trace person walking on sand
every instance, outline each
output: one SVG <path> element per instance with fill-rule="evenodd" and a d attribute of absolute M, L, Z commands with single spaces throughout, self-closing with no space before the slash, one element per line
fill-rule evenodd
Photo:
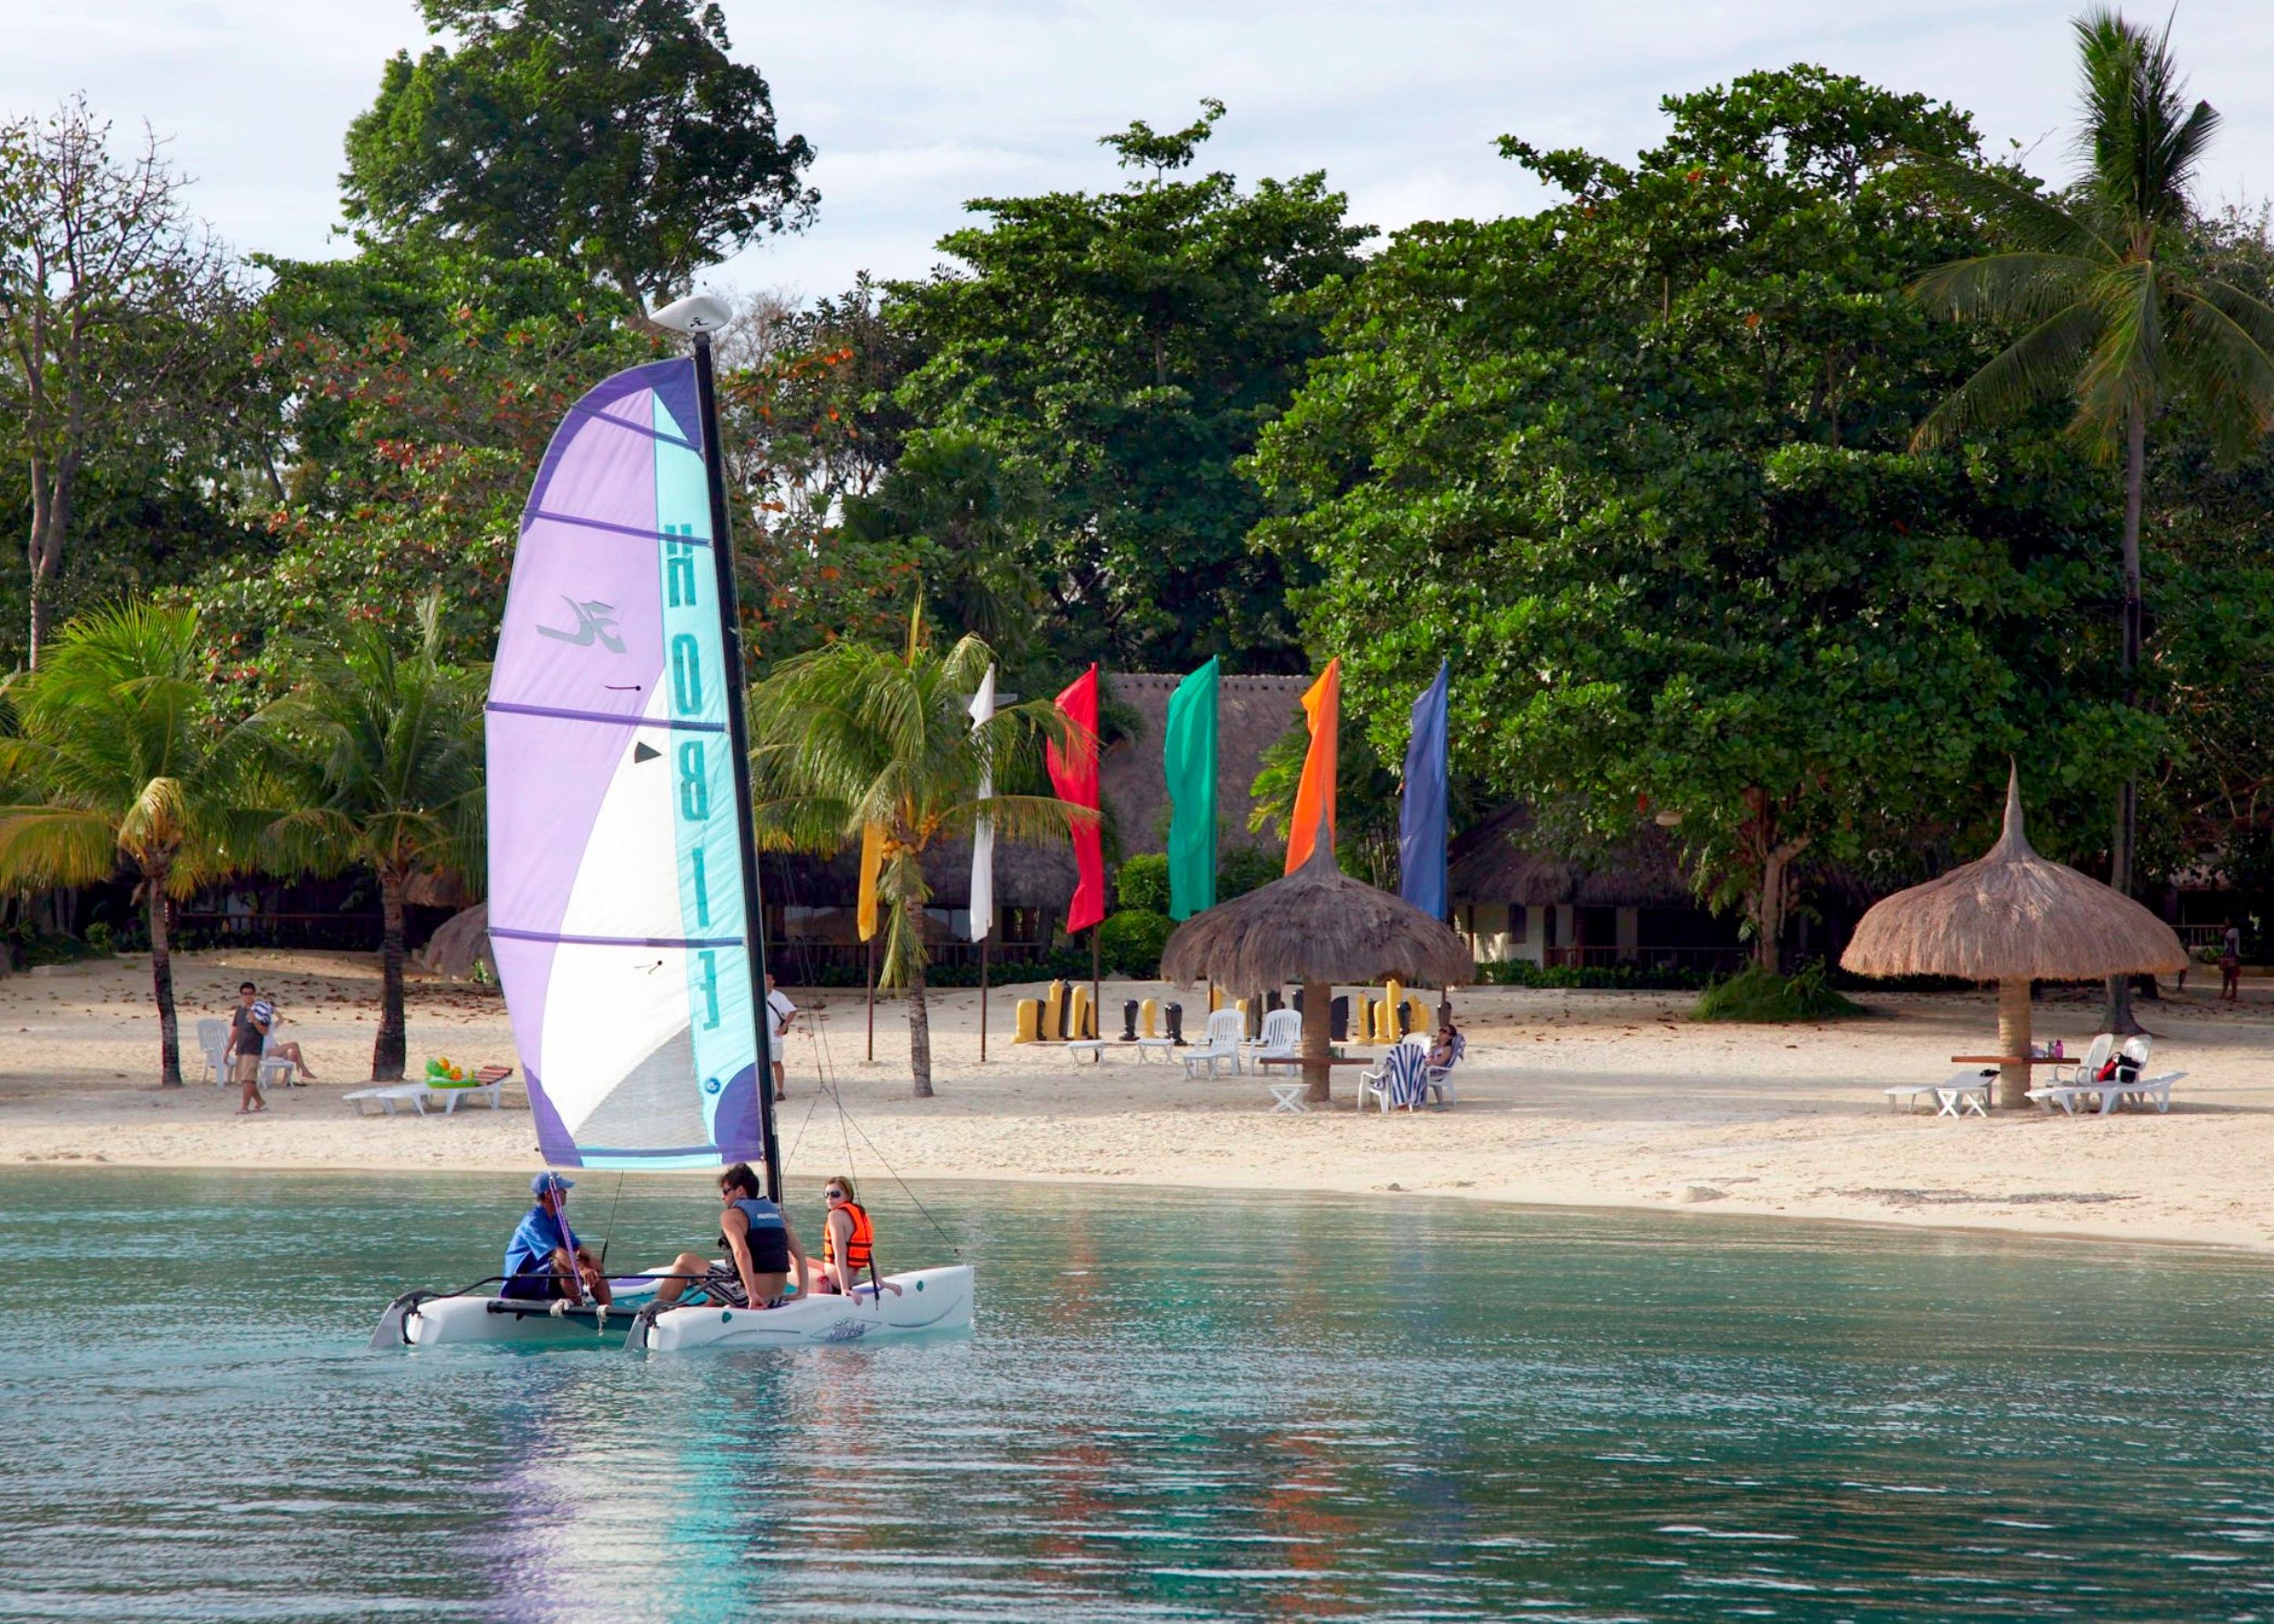
<path fill-rule="evenodd" d="M 2239 1001 L 2239 981 L 2241 965 L 2241 932 L 2232 918 L 2225 921 L 2222 937 L 2219 966 L 2222 976 L 2222 989 L 2219 996 L 2222 1001 Z"/>
<path fill-rule="evenodd" d="M 778 988 L 774 975 L 770 972 L 766 977 L 770 1044 L 774 1098 L 777 1102 L 787 1100 L 783 1052 L 787 1031 L 797 1012 L 797 1006 Z"/>
<path fill-rule="evenodd" d="M 267 1035 L 274 1019 L 273 1007 L 259 996 L 254 982 L 245 981 L 238 989 L 238 1004 L 233 1013 L 227 1056 L 230 1060 L 232 1079 L 241 1086 L 240 1105 L 236 1114 L 249 1114 L 268 1109 L 259 1089 L 259 1071 Z"/>

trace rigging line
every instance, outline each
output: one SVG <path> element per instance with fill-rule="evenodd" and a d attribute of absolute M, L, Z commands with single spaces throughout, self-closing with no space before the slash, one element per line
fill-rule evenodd
<path fill-rule="evenodd" d="M 625 1175 L 623 1170 L 620 1169 L 608 1221 L 605 1232 L 598 1266 L 605 1272 L 607 1249 L 612 1241 L 614 1228 L 620 1205 Z"/>

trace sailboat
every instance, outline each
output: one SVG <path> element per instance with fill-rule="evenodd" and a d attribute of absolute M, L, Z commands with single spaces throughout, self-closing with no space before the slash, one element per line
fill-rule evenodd
<path fill-rule="evenodd" d="M 784 1200 L 770 1086 L 763 930 L 752 826 L 739 621 L 716 410 L 712 337 L 731 314 L 723 301 L 698 294 L 656 312 L 656 323 L 692 338 L 692 357 L 652 362 L 608 377 L 571 406 L 547 448 L 525 508 L 486 703 L 490 936 L 545 1162 L 556 1169 L 684 1169 L 752 1163 L 774 1202 Z M 973 1269 L 961 1265 L 897 1275 L 852 1296 L 811 1296 L 771 1309 L 655 1305 L 653 1275 L 619 1281 L 613 1310 L 495 1296 L 501 1276 L 453 1293 L 407 1292 L 388 1308 L 372 1341 L 373 1348 L 474 1341 L 618 1342 L 644 1349 L 838 1342 L 968 1327 L 975 1292 Z"/>

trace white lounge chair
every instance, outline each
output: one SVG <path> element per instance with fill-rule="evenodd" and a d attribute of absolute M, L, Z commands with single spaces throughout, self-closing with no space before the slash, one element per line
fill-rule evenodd
<path fill-rule="evenodd" d="M 1921 1097 L 1931 1097 L 1937 1106 L 1936 1116 L 1956 1117 L 1967 1113 L 1986 1117 L 1995 1071 L 1986 1075 L 1976 1069 L 1955 1071 L 1942 1083 L 1894 1086 L 1882 1090 L 1891 1105 L 1901 1104 L 1907 1111 L 1914 1109 Z"/>
<path fill-rule="evenodd" d="M 1261 1060 L 1292 1058 L 1299 1056 L 1301 1036 L 1301 1014 L 1294 1010 L 1284 1008 L 1267 1011 L 1263 1017 L 1260 1038 L 1249 1046 L 1248 1062 L 1252 1064 Z"/>
<path fill-rule="evenodd" d="M 2112 1034 L 2104 1033 L 2095 1035 L 2081 1060 L 2059 1064 L 2051 1068 L 2047 1086 L 2072 1084 L 2092 1076 L 2107 1058 L 2114 1047 L 2115 1040 Z"/>
<path fill-rule="evenodd" d="M 196 1024 L 197 1041 L 205 1061 L 214 1072 L 214 1080 L 217 1087 L 225 1086 L 229 1079 L 225 1057 L 228 1043 L 229 1022 L 222 1019 L 199 1019 Z"/>
<path fill-rule="evenodd" d="M 1432 1042 L 1425 1034 L 1411 1034 L 1386 1050 L 1378 1067 L 1360 1073 L 1360 1109 L 1367 1098 L 1372 1098 L 1385 1115 L 1398 1103 L 1412 1112 L 1428 1091 L 1426 1060 Z M 1397 1072 L 1403 1067 L 1412 1067 L 1417 1075 L 1414 1086 L 1402 1099 L 1393 1100 L 1392 1095 L 1397 1092 Z M 1409 1060 L 1399 1060 L 1401 1054 L 1413 1056 Z"/>
<path fill-rule="evenodd" d="M 1456 1029 L 1453 1053 L 1449 1064 L 1442 1066 L 1432 1065 L 1426 1069 L 1425 1079 L 1431 1091 L 1436 1094 L 1440 1106 L 1449 1107 L 1457 1102 L 1457 1090 L 1452 1081 L 1452 1075 L 1465 1056 L 1465 1035 Z M 1434 1053 L 1434 1041 L 1425 1039 L 1425 1047 Z"/>
<path fill-rule="evenodd" d="M 2136 1076 L 2128 1080 L 2113 1079 L 2052 1086 L 2029 1090 L 2029 1097 L 2050 1109 L 2057 1108 L 2067 1115 L 2074 1115 L 2081 1101 L 2094 1101 L 2093 1109 L 2100 1115 L 2111 1114 L 2126 1099 L 2154 1104 L 2159 1115 L 2169 1112 L 2171 1086 L 2188 1074 L 2183 1071 L 2172 1071 L 2151 1077 Z"/>
<path fill-rule="evenodd" d="M 257 1070 L 258 1085 L 264 1092 L 275 1074 L 281 1073 L 283 1086 L 294 1086 L 296 1068 L 292 1061 L 274 1054 L 278 1041 L 273 1031 L 264 1038 L 263 1053 Z"/>
<path fill-rule="evenodd" d="M 1241 1056 L 1243 1016 L 1236 1010 L 1219 1010 L 1209 1015 L 1203 1043 L 1190 1049 L 1183 1057 L 1188 1079 L 1197 1077 L 1204 1065 L 1209 1077 L 1216 1077 L 1218 1063 L 1228 1063 L 1234 1076 L 1244 1071 Z"/>
<path fill-rule="evenodd" d="M 359 1115 L 367 1115 L 365 1101 L 377 1102 L 385 1116 L 393 1116 L 398 1105 L 409 1105 L 417 1115 L 425 1115 L 425 1097 L 430 1090 L 425 1082 L 405 1082 L 346 1092 L 341 1097 L 345 1101 L 357 1103 Z"/>

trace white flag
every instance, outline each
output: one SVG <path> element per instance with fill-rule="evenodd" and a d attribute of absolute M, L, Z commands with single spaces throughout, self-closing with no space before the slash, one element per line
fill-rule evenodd
<path fill-rule="evenodd" d="M 981 817 L 974 830 L 968 918 L 968 937 L 975 942 L 990 935 L 994 921 L 993 864 L 995 832 L 991 818 Z M 996 709 L 996 667 L 990 664 L 969 706 L 975 733 L 992 720 Z M 979 793 L 983 799 L 993 796 L 992 773 L 983 775 Z"/>

